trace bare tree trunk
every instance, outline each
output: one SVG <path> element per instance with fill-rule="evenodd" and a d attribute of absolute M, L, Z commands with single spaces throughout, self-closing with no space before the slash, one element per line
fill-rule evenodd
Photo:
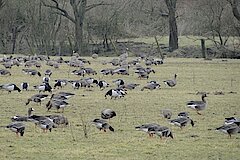
<path fill-rule="evenodd" d="M 176 9 L 176 1 L 178 0 L 165 0 L 165 2 L 167 6 L 169 13 L 169 51 L 171 52 L 177 49 L 178 49 L 178 33 L 176 19 L 175 15 Z"/>

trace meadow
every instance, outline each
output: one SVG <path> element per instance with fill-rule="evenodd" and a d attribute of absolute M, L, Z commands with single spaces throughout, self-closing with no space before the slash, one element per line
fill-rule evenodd
<path fill-rule="evenodd" d="M 69 100 L 70 105 L 65 110 L 64 115 L 70 120 L 70 126 L 66 128 L 55 128 L 52 132 L 44 133 L 38 128 L 34 130 L 34 124 L 30 123 L 26 123 L 26 131 L 24 136 L 19 138 L 12 132 L 7 129 L 0 128 L 0 160 L 11 159 L 56 159 L 60 160 L 71 159 L 159 159 L 233 159 L 235 160 L 240 159 L 239 153 L 240 147 L 240 134 L 233 135 L 231 139 L 225 134 L 217 132 L 214 129 L 222 125 L 225 117 L 235 116 L 240 118 L 240 68 L 240 61 L 231 59 L 224 61 L 221 59 L 214 59 L 210 61 L 200 59 L 166 58 L 163 65 L 151 66 L 156 72 L 155 74 L 151 73 L 149 79 L 138 79 L 132 68 L 130 68 L 130 76 L 116 75 L 111 75 L 103 76 L 98 72 L 104 68 L 116 68 L 109 64 L 105 65 L 100 64 L 104 60 L 111 60 L 113 57 L 99 57 L 97 60 L 90 57 L 84 57 L 92 63 L 84 67 L 90 67 L 96 70 L 99 74 L 92 76 L 85 76 L 96 78 L 97 80 L 104 79 L 111 85 L 107 88 L 102 90 L 95 86 L 90 89 L 80 88 L 79 90 L 75 90 L 69 85 L 61 89 L 55 89 L 53 92 L 65 91 L 77 94 Z M 18 86 L 25 81 L 29 82 L 31 90 L 27 91 L 9 93 L 0 90 L 0 126 L 8 125 L 11 121 L 10 118 L 15 115 L 26 115 L 28 107 L 32 107 L 35 109 L 34 114 L 40 115 L 59 114 L 53 109 L 47 112 L 45 107 L 46 99 L 41 106 L 35 103 L 30 103 L 27 107 L 25 104 L 27 99 L 38 92 L 31 87 L 42 83 L 42 77 L 31 77 L 22 73 L 23 66 L 18 67 L 14 66 L 10 71 L 12 76 L 0 76 L 0 84 L 9 83 L 14 83 Z M 162 140 L 158 137 L 149 138 L 146 133 L 135 130 L 135 126 L 153 122 L 170 127 L 173 133 L 174 139 L 164 139 Z M 123 78 L 126 82 L 141 84 L 136 89 L 127 91 L 127 95 L 119 99 L 105 99 L 104 95 L 110 88 L 116 88 L 112 81 L 119 78 Z M 182 129 L 178 127 L 170 125 L 168 121 L 161 116 L 161 109 L 171 109 L 173 113 L 172 118 L 176 118 L 178 113 L 182 111 L 187 111 L 195 123 L 195 126 L 188 125 Z M 101 132 L 94 126 L 90 124 L 90 121 L 96 118 L 100 118 L 100 112 L 105 108 L 112 108 L 118 115 L 109 121 L 116 132 Z M 53 87 L 54 79 L 63 79 L 76 80 L 82 78 L 68 73 L 74 69 L 65 64 L 60 65 L 59 69 L 50 68 L 42 62 L 43 66 L 39 70 L 42 74 L 47 69 L 51 69 L 53 72 L 50 83 Z M 195 94 L 198 92 L 208 92 L 207 102 L 209 106 L 199 115 L 194 111 L 186 107 L 186 102 L 190 100 L 200 100 L 201 95 Z M 155 80 L 161 84 L 161 88 L 156 90 L 151 91 L 147 90 L 141 91 L 141 89 L 149 80 Z M 163 84 L 163 80 L 172 79 L 175 73 L 178 75 L 177 80 L 177 85 L 171 89 Z M 84 126 L 86 125 L 87 139 L 84 134 Z M 223 95 L 216 95 L 215 92 L 223 92 Z M 144 62 L 140 63 L 145 67 Z M 65 60 L 69 57 L 63 57 Z"/>

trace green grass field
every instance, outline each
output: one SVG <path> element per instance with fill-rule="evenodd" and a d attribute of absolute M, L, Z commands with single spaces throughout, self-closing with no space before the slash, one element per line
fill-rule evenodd
<path fill-rule="evenodd" d="M 240 159 L 239 155 L 240 145 L 240 134 L 233 135 L 231 139 L 226 135 L 215 131 L 215 128 L 222 125 L 225 117 L 233 116 L 240 117 L 240 110 L 239 106 L 240 102 L 240 61 L 230 59 L 226 61 L 219 59 L 214 59 L 211 61 L 205 61 L 201 59 L 176 59 L 172 58 L 166 59 L 164 64 L 151 67 L 156 71 L 155 75 L 151 73 L 148 80 L 139 80 L 131 67 L 129 76 L 116 75 L 103 77 L 99 72 L 102 68 L 115 68 L 110 65 L 102 65 L 100 61 L 112 59 L 103 57 L 94 60 L 89 57 L 85 57 L 93 63 L 84 67 L 91 67 L 97 71 L 98 75 L 94 76 L 88 76 L 98 79 L 103 79 L 110 83 L 110 87 L 102 91 L 98 87 L 93 87 L 91 91 L 84 89 L 75 90 L 69 85 L 62 89 L 54 90 L 53 93 L 60 91 L 74 92 L 77 95 L 69 100 L 70 106 L 65 109 L 64 115 L 67 116 L 71 124 L 69 128 L 59 128 L 55 129 L 50 133 L 44 133 L 38 128 L 34 131 L 34 124 L 30 123 L 26 123 L 26 131 L 23 137 L 17 138 L 15 134 L 7 129 L 0 128 L 0 160 L 25 159 L 56 159 L 60 160 L 71 159 L 184 159 L 218 159 L 235 160 Z M 9 94 L 5 91 L 0 91 L 0 105 L 1 111 L 0 122 L 0 126 L 9 125 L 11 116 L 18 115 L 26 115 L 28 107 L 32 107 L 35 109 L 34 114 L 40 115 L 59 114 L 53 109 L 48 113 L 45 107 L 46 99 L 41 106 L 35 103 L 31 103 L 27 107 L 25 103 L 29 97 L 38 92 L 34 90 L 30 91 L 14 92 Z M 173 131 L 174 139 L 161 140 L 157 137 L 149 138 L 147 134 L 135 130 L 135 126 L 153 122 L 170 127 Z M 103 95 L 111 88 L 117 88 L 111 81 L 122 77 L 127 82 L 139 83 L 140 85 L 134 90 L 126 92 L 129 93 L 123 98 L 115 100 L 105 99 Z M 160 115 L 161 109 L 170 108 L 173 112 L 173 118 L 177 117 L 177 113 L 181 111 L 188 111 L 191 117 L 195 122 L 195 128 L 188 125 L 183 129 L 170 125 L 169 122 Z M 35 77 L 31 77 L 22 73 L 23 66 L 18 67 L 14 66 L 11 70 L 12 76 L 0 76 L 0 84 L 9 83 L 16 83 L 19 87 L 22 81 L 30 82 L 31 90 L 33 85 L 41 84 L 42 78 Z M 110 108 L 116 111 L 117 116 L 111 119 L 110 123 L 116 132 L 101 132 L 88 122 L 96 118 L 100 118 L 100 111 L 105 108 Z M 201 113 L 204 115 L 199 115 L 194 111 L 186 107 L 187 100 L 200 100 L 200 95 L 195 94 L 200 91 L 204 91 L 209 93 L 207 98 L 208 108 Z M 45 65 L 39 70 L 41 73 L 50 68 L 53 72 L 51 79 L 51 84 L 53 87 L 53 80 L 58 78 L 75 79 L 81 78 L 67 73 L 75 68 L 70 68 L 65 64 L 60 66 L 60 69 L 54 69 Z M 150 91 L 147 90 L 139 91 L 149 80 L 157 80 L 161 85 L 161 89 Z M 176 72 L 177 74 L 177 85 L 173 88 L 166 87 L 162 80 L 171 79 Z M 84 138 L 83 125 L 83 120 L 87 127 L 88 138 Z M 217 91 L 222 91 L 225 95 L 213 95 Z M 230 92 L 236 92 L 236 95 Z"/>

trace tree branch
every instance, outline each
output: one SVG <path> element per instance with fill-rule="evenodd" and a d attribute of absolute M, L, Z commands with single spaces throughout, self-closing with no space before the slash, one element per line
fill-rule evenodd
<path fill-rule="evenodd" d="M 67 11 L 59 7 L 59 3 L 55 0 L 50 0 L 55 3 L 55 7 L 54 5 L 49 5 L 44 2 L 44 0 L 41 0 L 41 1 L 45 7 L 51 8 L 56 10 L 59 12 L 56 12 L 56 13 L 65 17 L 74 23 L 76 23 L 75 19 L 69 15 Z"/>
<path fill-rule="evenodd" d="M 86 6 L 86 12 L 98 6 L 105 5 L 111 5 L 113 4 L 109 4 L 102 2 L 100 3 L 94 4 Z"/>
<path fill-rule="evenodd" d="M 240 21 L 240 13 L 238 9 L 238 7 L 237 0 L 227 0 L 231 5 L 233 14 L 235 18 L 239 21 Z"/>

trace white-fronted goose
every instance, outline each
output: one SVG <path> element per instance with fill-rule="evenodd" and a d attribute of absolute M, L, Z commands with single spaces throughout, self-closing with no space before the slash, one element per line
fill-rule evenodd
<path fill-rule="evenodd" d="M 148 123 L 150 124 L 146 124 L 140 125 L 135 127 L 136 130 L 146 132 L 144 133 L 148 133 L 149 137 L 153 137 L 154 132 L 150 131 L 149 132 L 149 128 L 161 127 L 159 126 L 161 125 L 154 123 Z"/>
<path fill-rule="evenodd" d="M 49 96 L 46 94 L 36 94 L 32 96 L 32 97 L 27 100 L 26 105 L 28 105 L 31 101 L 37 103 L 39 103 L 41 106 L 41 102 Z"/>
<path fill-rule="evenodd" d="M 181 128 L 181 129 L 187 125 L 187 123 L 189 123 L 190 122 L 193 128 L 194 124 L 193 120 L 188 117 L 180 117 L 175 119 L 174 119 L 170 121 L 170 124 L 172 124 L 177 126 Z"/>
<path fill-rule="evenodd" d="M 23 136 L 24 135 L 25 127 L 24 123 L 18 122 L 13 122 L 11 123 L 5 127 L 8 128 L 13 132 L 15 132 L 18 137 L 20 133 L 20 136 Z"/>
<path fill-rule="evenodd" d="M 57 109 L 57 113 L 59 110 L 60 109 L 62 109 L 62 114 L 64 112 L 64 108 L 67 106 L 68 106 L 69 103 L 63 100 L 52 99 L 54 100 L 50 100 L 46 105 L 46 107 L 48 111 L 53 107 Z"/>
<path fill-rule="evenodd" d="M 169 137 L 173 139 L 173 135 L 172 132 L 168 127 L 164 126 L 157 126 L 153 127 L 149 127 L 148 130 L 149 133 L 155 134 L 161 138 L 161 140 L 163 136 L 164 137 L 168 138 Z"/>
<path fill-rule="evenodd" d="M 173 79 L 171 80 L 166 80 L 164 81 L 165 85 L 169 85 L 167 86 L 172 87 L 176 86 L 177 82 L 176 80 L 177 74 L 175 74 Z"/>
<path fill-rule="evenodd" d="M 101 119 L 95 119 L 91 122 L 101 131 L 102 129 L 105 133 L 108 129 L 113 132 L 114 132 L 114 128 L 108 124 L 105 120 Z"/>
<path fill-rule="evenodd" d="M 152 90 L 160 88 L 160 84 L 156 83 L 149 83 L 140 90 L 143 91 L 145 90 L 143 89 L 147 89 Z"/>
<path fill-rule="evenodd" d="M 234 134 L 235 134 L 240 132 L 240 128 L 239 127 L 240 121 L 237 125 L 236 123 L 228 124 L 226 126 L 226 124 L 220 127 L 216 128 L 216 130 L 224 133 L 229 135 L 229 138 L 231 138 L 231 135 Z"/>
<path fill-rule="evenodd" d="M 188 107 L 197 111 L 197 112 L 200 116 L 202 114 L 198 112 L 201 111 L 205 109 L 207 105 L 205 98 L 206 97 L 208 96 L 205 94 L 203 94 L 202 97 L 202 101 L 191 101 L 187 102 L 187 107 Z"/>

